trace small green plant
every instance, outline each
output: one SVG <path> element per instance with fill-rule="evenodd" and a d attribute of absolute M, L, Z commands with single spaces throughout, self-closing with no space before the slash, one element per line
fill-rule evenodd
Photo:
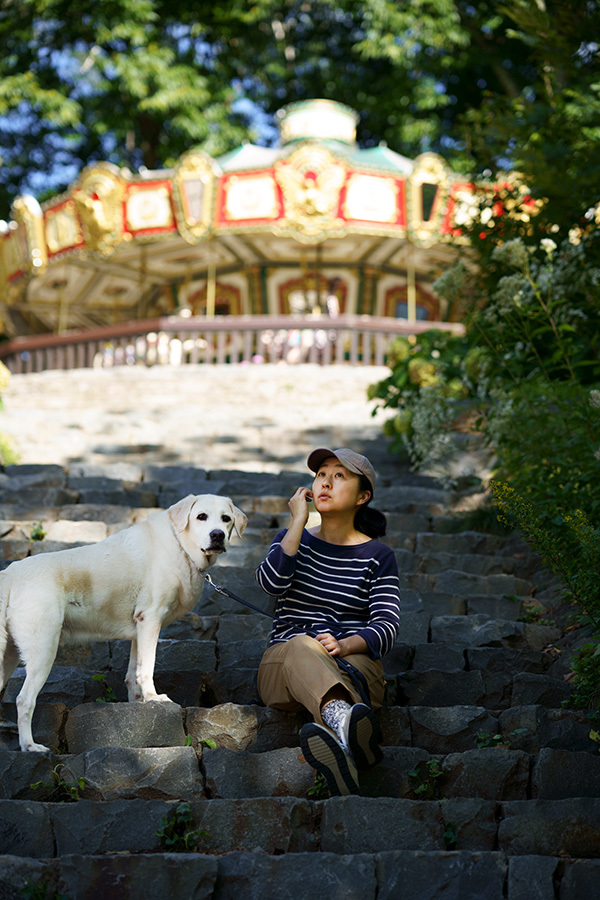
<path fill-rule="evenodd" d="M 190 734 L 186 735 L 184 743 L 184 746 L 192 746 L 192 738 Z"/>
<path fill-rule="evenodd" d="M 27 879 L 24 885 L 19 892 L 19 896 L 27 900 L 70 900 L 67 896 L 53 890 L 49 887 L 48 882 L 42 879 L 38 882 L 32 882 Z"/>
<path fill-rule="evenodd" d="M 38 522 L 32 524 L 30 531 L 30 540 L 35 541 L 42 541 L 46 537 L 47 533 L 44 528 L 42 522 Z"/>
<path fill-rule="evenodd" d="M 162 818 L 159 829 L 156 833 L 160 840 L 162 845 L 167 851 L 185 853 L 198 852 L 200 843 L 210 837 L 209 832 L 196 830 L 189 802 L 182 802 L 167 816 Z"/>
<path fill-rule="evenodd" d="M 60 774 L 61 770 L 66 767 L 62 764 L 58 764 L 53 771 L 53 782 L 39 781 L 30 785 L 30 790 L 42 790 L 46 794 L 45 800 L 58 803 L 75 802 L 80 799 L 81 793 L 85 788 L 85 778 L 82 776 L 75 781 L 67 781 L 62 778 Z"/>
<path fill-rule="evenodd" d="M 210 738 L 206 738 L 208 739 L 202 739 L 199 743 L 204 746 L 210 749 L 216 749 L 217 745 L 215 741 Z"/>
<path fill-rule="evenodd" d="M 484 731 L 480 732 L 477 736 L 477 745 L 478 749 L 482 749 L 490 747 L 496 747 L 510 750 L 511 744 L 510 738 L 527 732 L 529 730 L 525 728 L 515 729 L 506 736 L 498 733 L 493 735 Z"/>
<path fill-rule="evenodd" d="M 428 800 L 434 799 L 436 788 L 436 781 L 442 774 L 439 764 L 439 760 L 435 759 L 428 760 L 419 762 L 415 768 L 408 772 L 408 775 L 413 787 L 413 792 L 419 799 Z"/>
<path fill-rule="evenodd" d="M 456 849 L 457 841 L 456 827 L 454 822 L 447 822 L 443 836 L 443 840 L 447 850 L 452 850 Z"/>
<path fill-rule="evenodd" d="M 563 702 L 563 706 L 596 711 L 600 713 L 600 644 L 586 643 L 576 652 L 571 662 L 571 667 L 574 674 L 573 683 L 574 689 L 569 699 Z"/>
<path fill-rule="evenodd" d="M 315 773 L 314 783 L 307 789 L 307 798 L 314 801 L 329 799 L 331 796 L 326 780 L 322 773 L 316 772 Z"/>
<path fill-rule="evenodd" d="M 117 702 L 117 698 L 111 686 L 106 681 L 106 674 L 102 673 L 92 675 L 92 679 L 100 683 L 103 690 L 103 694 L 96 698 L 95 702 Z"/>

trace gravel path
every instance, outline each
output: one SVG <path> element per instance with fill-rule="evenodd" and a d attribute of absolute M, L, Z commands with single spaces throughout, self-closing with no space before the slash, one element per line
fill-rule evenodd
<path fill-rule="evenodd" d="M 126 460 L 145 463 L 192 464 L 211 469 L 226 468 L 270 472 L 303 467 L 307 452 L 314 446 L 348 446 L 381 449 L 381 423 L 386 415 L 372 416 L 373 403 L 367 400 L 367 386 L 389 374 L 387 367 L 313 366 L 282 366 L 188 366 L 178 369 L 166 367 L 143 368 L 131 367 L 98 370 L 56 371 L 13 376 L 4 397 L 4 410 L 0 415 L 0 432 L 12 438 L 22 463 L 54 463 L 66 466 L 73 462 L 106 463 Z"/>

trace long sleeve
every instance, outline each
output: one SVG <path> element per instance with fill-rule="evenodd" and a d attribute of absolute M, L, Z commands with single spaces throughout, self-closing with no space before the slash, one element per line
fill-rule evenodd
<path fill-rule="evenodd" d="M 365 640 L 369 649 L 369 655 L 373 658 L 381 657 L 391 650 L 399 630 L 399 581 L 397 565 L 394 554 L 390 551 L 386 557 L 380 560 L 380 566 L 376 576 L 373 580 L 369 594 L 369 619 L 366 627 L 356 632 Z"/>
<path fill-rule="evenodd" d="M 266 559 L 259 565 L 255 573 L 258 584 L 268 594 L 278 597 L 283 596 L 289 589 L 292 583 L 296 569 L 296 556 L 289 556 L 284 553 L 281 547 L 281 541 L 287 530 L 282 530 L 275 538 Z"/>

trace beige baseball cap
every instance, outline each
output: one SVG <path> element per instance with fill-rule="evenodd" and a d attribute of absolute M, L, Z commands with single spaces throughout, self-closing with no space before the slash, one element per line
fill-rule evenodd
<path fill-rule="evenodd" d="M 376 481 L 376 477 L 374 469 L 368 458 L 348 448 L 343 448 L 335 450 L 331 450 L 326 448 L 319 448 L 312 451 L 308 457 L 307 462 L 309 469 L 316 473 L 324 460 L 331 457 L 335 457 L 350 471 L 356 474 L 365 476 L 369 481 L 374 492 Z"/>

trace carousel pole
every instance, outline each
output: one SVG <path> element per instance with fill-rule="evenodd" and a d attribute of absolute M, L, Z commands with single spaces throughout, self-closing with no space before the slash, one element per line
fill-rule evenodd
<path fill-rule="evenodd" d="M 206 307 L 206 318 L 214 318 L 215 314 L 216 298 L 216 267 L 212 255 L 211 249 L 209 244 L 208 253 L 207 282 Z"/>

